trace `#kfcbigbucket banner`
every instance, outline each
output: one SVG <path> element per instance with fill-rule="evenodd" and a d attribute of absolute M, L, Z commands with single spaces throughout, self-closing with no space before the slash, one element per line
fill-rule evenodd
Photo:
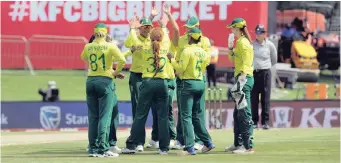
<path fill-rule="evenodd" d="M 2 102 L 1 111 L 1 126 L 2 130 L 10 130 L 19 131 L 27 129 L 42 129 L 49 130 L 71 128 L 87 128 L 88 126 L 87 107 L 85 102 L 58 102 L 54 103 L 34 102 Z M 328 100 L 324 101 L 274 101 L 271 103 L 270 118 L 270 126 L 276 128 L 303 128 L 318 127 L 323 128 L 340 127 L 340 104 L 338 100 Z M 233 128 L 233 112 L 234 103 L 231 101 L 223 101 L 221 110 L 215 110 L 211 109 L 211 117 L 209 118 L 209 109 L 207 104 L 206 113 L 206 126 L 208 127 L 208 122 L 210 118 L 210 126 L 214 128 L 214 121 L 217 127 L 223 125 L 223 128 Z M 130 128 L 133 122 L 131 111 L 131 102 L 119 102 L 118 106 L 119 110 L 119 128 Z M 153 122 L 152 122 L 151 112 L 146 123 L 146 127 L 151 127 Z M 174 102 L 174 114 L 175 124 L 177 121 L 177 106 Z M 220 121 L 220 113 L 222 113 L 222 121 Z"/>
<path fill-rule="evenodd" d="M 181 34 L 185 33 L 185 27 L 182 27 L 190 16 L 196 16 L 200 21 L 200 26 L 205 36 L 214 40 L 215 46 L 226 47 L 228 35 L 231 31 L 225 27 L 236 17 L 241 17 L 246 20 L 252 37 L 254 38 L 254 29 L 258 23 L 267 26 L 268 12 L 268 2 L 244 2 L 222 1 L 170 1 L 166 2 L 158 1 L 154 2 L 150 1 L 85 1 L 81 2 L 77 1 L 16 1 L 14 2 L 1 2 L 1 34 L 10 35 L 18 35 L 26 37 L 28 39 L 33 35 L 83 36 L 89 39 L 93 32 L 93 28 L 96 23 L 102 22 L 108 25 L 109 31 L 115 40 L 121 41 L 125 40 L 129 32 L 128 20 L 135 15 L 148 17 L 154 5 L 160 12 L 164 3 L 168 3 L 171 7 L 172 15 L 180 26 Z M 64 55 L 70 58 L 75 55 L 75 61 L 68 61 L 68 64 L 63 64 L 59 69 L 77 69 L 84 68 L 84 64 L 80 61 L 79 56 L 83 46 L 75 46 L 75 50 L 66 50 L 54 53 L 50 58 L 52 59 L 47 58 L 49 53 L 45 57 L 35 58 L 36 53 L 43 53 L 42 51 L 37 52 L 34 47 L 30 48 L 29 54 L 31 58 L 33 66 L 37 69 L 49 68 L 46 62 L 54 62 L 57 55 Z M 226 56 L 222 55 L 217 66 L 224 67 L 228 67 L 233 65 L 228 60 Z M 5 64 L 11 62 L 11 57 L 2 57 L 3 68 L 20 68 L 21 65 L 12 66 Z M 155 26 L 162 14 L 159 14 L 154 20 Z M 36 43 L 37 47 L 41 48 L 45 46 L 43 43 Z M 20 62 L 13 64 L 24 64 L 23 58 Z M 168 27 L 171 32 L 171 26 L 168 22 Z M 120 47 L 124 52 L 126 47 Z M 53 49 L 49 51 L 58 51 Z M 10 45 L 2 45 L 7 47 Z"/>

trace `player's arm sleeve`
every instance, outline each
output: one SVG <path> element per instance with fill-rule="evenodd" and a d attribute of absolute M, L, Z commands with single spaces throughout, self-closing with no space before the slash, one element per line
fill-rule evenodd
<path fill-rule="evenodd" d="M 277 63 L 278 56 L 277 55 L 277 49 L 276 49 L 274 44 L 271 42 L 269 42 L 270 54 L 272 67 L 273 66 Z"/>
<path fill-rule="evenodd" d="M 209 55 L 211 52 L 211 45 L 209 39 L 205 37 L 203 41 L 203 48 Z"/>
<path fill-rule="evenodd" d="M 119 48 L 115 45 L 114 44 L 110 45 L 112 46 L 112 54 L 115 56 L 113 56 L 115 60 L 116 62 L 117 60 L 117 64 L 116 71 L 120 71 L 118 72 L 122 71 L 122 70 L 126 63 L 126 60 L 124 56 L 121 52 Z"/>
<path fill-rule="evenodd" d="M 240 50 L 240 54 L 242 59 L 240 60 L 243 61 L 239 64 L 242 64 L 242 68 L 241 71 L 244 72 L 246 72 L 244 71 L 248 69 L 248 67 L 249 67 L 253 64 L 253 60 L 252 60 L 250 55 L 254 55 L 252 54 L 247 53 L 251 50 L 248 49 L 253 47 L 252 46 L 248 46 L 244 44 L 243 43 L 242 41 L 240 44 L 239 43 L 241 49 Z M 253 54 L 253 49 L 252 52 Z"/>
<path fill-rule="evenodd" d="M 210 57 L 209 53 L 206 53 L 206 59 L 204 63 L 205 63 L 205 66 L 208 66 L 209 65 L 211 60 L 211 55 Z"/>
<path fill-rule="evenodd" d="M 137 44 L 138 38 L 136 32 L 136 30 L 135 29 L 131 29 L 129 34 L 126 39 L 124 43 L 125 47 L 129 48 L 132 47 L 132 46 Z"/>
<path fill-rule="evenodd" d="M 127 50 L 127 51 L 123 53 L 124 57 L 127 58 L 127 57 L 132 55 L 132 54 L 131 50 Z"/>
<path fill-rule="evenodd" d="M 187 51 L 185 50 L 184 50 L 180 57 L 180 59 L 178 63 L 174 58 L 171 61 L 172 65 L 178 74 L 179 73 L 183 73 L 187 68 L 189 61 L 190 60 L 189 55 L 186 55 Z"/>
<path fill-rule="evenodd" d="M 82 52 L 80 58 L 81 56 L 81 59 L 85 62 L 87 62 L 87 56 L 86 58 L 87 54 L 87 49 L 86 45 L 85 45 Z"/>
<path fill-rule="evenodd" d="M 173 55 L 175 59 L 177 55 L 177 49 L 173 43 L 171 42 L 170 48 L 169 50 Z"/>

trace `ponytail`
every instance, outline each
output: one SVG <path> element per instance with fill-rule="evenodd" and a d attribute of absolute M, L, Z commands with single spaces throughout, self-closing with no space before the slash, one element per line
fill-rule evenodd
<path fill-rule="evenodd" d="M 160 54 L 161 42 L 163 38 L 164 33 L 163 32 L 161 28 L 154 28 L 151 32 L 150 36 L 152 43 L 152 49 L 154 57 L 154 59 L 155 73 L 153 77 L 157 76 L 156 75 L 159 71 Z"/>
<path fill-rule="evenodd" d="M 161 44 L 160 43 L 159 41 L 155 40 L 152 42 L 152 48 L 154 56 L 154 60 L 155 72 L 154 76 L 156 75 L 159 70 L 159 66 L 160 56 L 159 58 Z"/>
<path fill-rule="evenodd" d="M 242 34 L 248 39 L 251 44 L 252 42 L 252 40 L 250 35 L 246 26 L 245 27 L 241 29 Z"/>
<path fill-rule="evenodd" d="M 95 39 L 95 35 L 93 34 L 89 40 L 89 43 L 92 43 Z"/>

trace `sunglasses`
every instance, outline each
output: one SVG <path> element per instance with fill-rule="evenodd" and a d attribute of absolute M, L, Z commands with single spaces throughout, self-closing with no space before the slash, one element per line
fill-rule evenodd
<path fill-rule="evenodd" d="M 149 25 L 144 25 L 146 26 L 141 26 L 142 29 L 151 29 L 153 27 Z"/>

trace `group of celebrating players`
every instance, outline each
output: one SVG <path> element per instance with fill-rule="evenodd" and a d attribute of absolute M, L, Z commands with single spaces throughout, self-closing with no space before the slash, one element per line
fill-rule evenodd
<path fill-rule="evenodd" d="M 162 16 L 159 21 L 159 27 L 153 27 L 152 20 L 158 13 L 154 7 L 149 18 L 140 18 L 136 16 L 129 21 L 130 31 L 124 45 L 131 50 L 122 53 L 109 37 L 106 25 L 101 23 L 95 26 L 93 35 L 88 44 L 86 44 L 80 58 L 89 65 L 88 76 L 86 83 L 86 94 L 88 109 L 88 119 L 89 123 L 88 136 L 89 142 L 88 151 L 89 157 L 119 157 L 118 153 L 127 154 L 133 154 L 137 152 L 143 152 L 143 147 L 145 143 L 145 124 L 151 107 L 153 118 L 152 137 L 147 147 L 157 149 L 160 155 L 168 154 L 169 149 L 183 149 L 183 154 L 196 155 L 196 150 L 205 153 L 215 148 L 213 141 L 208 132 L 205 125 L 205 70 L 210 62 L 210 43 L 208 38 L 202 35 L 198 18 L 190 17 L 184 26 L 188 29 L 184 35 L 180 37 L 178 25 L 171 14 L 169 5 L 164 4 Z M 246 28 L 246 23 L 242 18 L 237 18 L 227 27 L 232 28 L 232 32 L 238 39 L 234 48 L 234 41 L 229 41 L 229 56 L 236 64 L 235 72 L 236 84 L 240 86 L 235 92 L 237 102 L 241 100 L 241 94 L 248 104 L 243 108 L 236 107 L 234 114 L 235 125 L 234 130 L 235 140 L 233 145 L 224 150 L 236 153 L 253 153 L 252 132 L 252 124 L 250 104 L 250 93 L 249 89 L 253 87 L 252 66 L 253 54 L 251 40 Z M 117 100 L 113 78 L 124 78 L 122 71 L 126 61 L 126 57 L 132 55 L 132 64 L 130 68 L 130 75 L 129 82 L 131 97 L 133 121 L 129 137 L 126 142 L 126 147 L 121 150 L 116 144 L 117 140 L 116 133 L 118 125 L 118 115 Z M 178 120 L 175 131 L 172 106 L 174 98 L 174 93 L 176 93 L 178 109 Z M 166 27 L 169 20 L 172 26 L 172 40 Z M 113 71 L 113 62 L 117 62 L 117 67 Z"/>

